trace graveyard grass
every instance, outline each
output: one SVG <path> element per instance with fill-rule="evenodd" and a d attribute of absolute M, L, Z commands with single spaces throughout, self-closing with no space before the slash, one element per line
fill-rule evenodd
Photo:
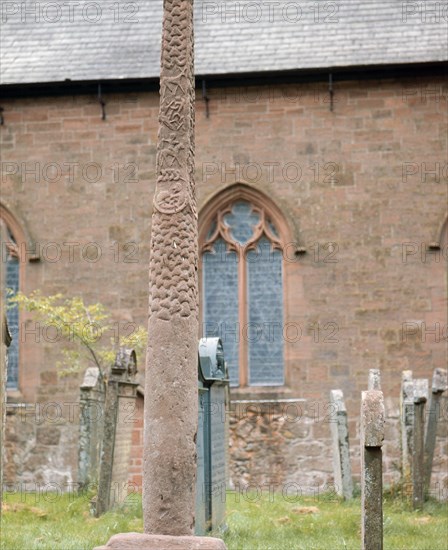
<path fill-rule="evenodd" d="M 342 502 L 323 494 L 318 498 L 302 498 L 289 503 L 279 494 L 273 495 L 274 502 L 270 501 L 268 493 L 258 500 L 256 493 L 238 496 L 230 491 L 227 496 L 227 518 L 228 530 L 223 537 L 229 550 L 345 550 L 360 550 L 360 498 L 348 502 Z M 6 495 L 2 518 L 0 549 L 5 550 L 90 550 L 97 545 L 104 544 L 114 533 L 134 531 L 143 532 L 141 501 L 138 497 L 117 511 L 108 513 L 97 519 L 89 515 L 89 498 L 81 497 L 48 495 L 37 503 L 34 495 L 27 493 L 25 503 L 19 495 Z M 424 512 L 413 512 L 409 503 L 386 497 L 384 503 L 384 520 L 385 550 L 446 550 L 446 538 L 448 531 L 448 503 L 426 502 Z"/>

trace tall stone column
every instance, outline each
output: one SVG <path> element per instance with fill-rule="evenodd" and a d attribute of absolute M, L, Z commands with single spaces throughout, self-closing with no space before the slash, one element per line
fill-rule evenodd
<path fill-rule="evenodd" d="M 143 482 L 144 532 L 168 535 L 191 535 L 194 525 L 196 461 L 196 436 L 198 420 L 198 297 L 197 266 L 198 258 L 196 201 L 194 175 L 194 100 L 193 39 L 193 0 L 164 0 L 160 88 L 159 126 L 157 156 L 157 179 L 151 228 L 149 328 L 146 371 L 144 426 L 144 471 Z"/>
<path fill-rule="evenodd" d="M 225 543 L 215 537 L 193 537 L 196 488 L 196 440 L 198 424 L 198 297 L 197 266 L 198 262 L 197 219 L 194 174 L 194 82 L 193 59 L 193 0 L 164 0 L 160 90 L 159 128 L 157 155 L 157 179 L 152 220 L 150 263 L 148 344 L 145 383 L 143 493 L 144 534 L 133 533 L 116 535 L 101 550 L 126 548 L 150 550 L 225 550 Z"/>

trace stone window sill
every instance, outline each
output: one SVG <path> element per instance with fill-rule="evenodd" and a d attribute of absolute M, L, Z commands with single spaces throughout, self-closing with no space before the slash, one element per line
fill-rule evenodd
<path fill-rule="evenodd" d="M 265 386 L 263 387 L 244 387 L 230 388 L 230 398 L 231 402 L 267 402 L 274 401 L 278 402 L 285 401 L 293 401 L 297 402 L 301 401 L 305 401 L 304 399 L 297 397 L 296 392 L 285 386 L 273 386 L 271 387 Z"/>

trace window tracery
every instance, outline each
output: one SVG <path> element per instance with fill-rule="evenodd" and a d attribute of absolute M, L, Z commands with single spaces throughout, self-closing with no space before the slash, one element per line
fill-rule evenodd
<path fill-rule="evenodd" d="M 283 324 L 283 268 L 282 245 L 279 231 L 266 208 L 244 199 L 238 198 L 216 211 L 209 225 L 202 248 L 203 323 L 205 336 L 221 336 L 232 386 L 271 386 L 284 384 L 284 366 L 282 328 Z"/>

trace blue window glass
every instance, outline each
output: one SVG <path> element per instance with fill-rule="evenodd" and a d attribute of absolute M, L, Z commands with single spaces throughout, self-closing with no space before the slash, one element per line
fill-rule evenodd
<path fill-rule="evenodd" d="M 12 337 L 11 343 L 8 349 L 8 361 L 7 384 L 8 389 L 18 389 L 18 358 L 19 320 L 18 304 L 14 304 L 12 307 L 8 307 L 6 312 L 9 330 Z M 19 289 L 19 259 L 8 252 L 6 264 L 6 288 L 12 291 L 13 295 L 17 293 Z"/>
<path fill-rule="evenodd" d="M 218 336 L 222 339 L 225 357 L 229 373 L 230 382 L 231 386 L 237 386 L 239 382 L 238 366 L 239 362 L 239 334 L 238 311 L 238 274 L 237 253 L 226 250 L 226 243 L 221 238 L 214 242 L 212 252 L 204 252 L 203 257 L 203 279 L 204 299 L 203 318 L 204 328 L 203 332 L 204 336 Z"/>
<path fill-rule="evenodd" d="M 280 385 L 284 384 L 283 361 L 283 296 L 282 273 L 282 252 L 276 249 L 272 250 L 271 243 L 265 237 L 258 241 L 256 250 L 250 250 L 247 255 L 248 324 L 246 334 L 248 342 L 248 359 L 249 385 Z"/>
<path fill-rule="evenodd" d="M 231 235 L 236 242 L 240 244 L 244 244 L 252 237 L 255 227 L 261 218 L 258 213 L 252 211 L 252 207 L 247 201 L 239 201 L 233 205 L 231 212 L 224 217 L 224 220 L 227 226 L 231 228 Z"/>
<path fill-rule="evenodd" d="M 248 201 L 238 200 L 222 217 L 218 215 L 208 229 L 206 239 L 217 238 L 213 243 L 207 242 L 207 250 L 203 254 L 203 319 L 205 336 L 218 336 L 222 339 L 226 361 L 228 366 L 231 386 L 239 386 L 240 368 L 247 370 L 244 377 L 251 386 L 284 385 L 283 326 L 283 271 L 282 253 L 278 248 L 281 244 L 278 230 L 273 222 L 260 207 L 253 207 Z M 230 246 L 236 247 L 236 252 L 228 250 Z M 247 325 L 241 327 L 242 319 Z"/>

